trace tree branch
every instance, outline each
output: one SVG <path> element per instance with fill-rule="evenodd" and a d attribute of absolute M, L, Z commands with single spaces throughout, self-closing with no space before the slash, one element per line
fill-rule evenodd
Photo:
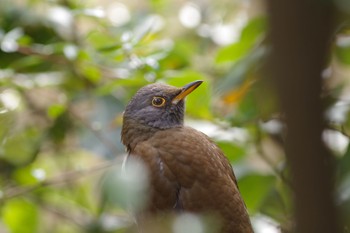
<path fill-rule="evenodd" d="M 0 198 L 0 203 L 12 198 L 20 196 L 48 186 L 54 186 L 68 183 L 90 175 L 94 174 L 99 171 L 105 170 L 111 167 L 116 166 L 121 164 L 123 159 L 122 156 L 118 156 L 115 160 L 111 161 L 107 161 L 86 169 L 69 171 L 55 177 L 51 178 L 30 186 L 17 186 L 9 188 L 3 191 L 3 195 Z"/>

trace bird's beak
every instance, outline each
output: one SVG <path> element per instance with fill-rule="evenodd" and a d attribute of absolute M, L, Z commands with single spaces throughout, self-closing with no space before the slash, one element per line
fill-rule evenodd
<path fill-rule="evenodd" d="M 172 101 L 173 104 L 177 104 L 178 102 L 182 100 L 189 94 L 193 91 L 199 86 L 201 85 L 203 81 L 199 80 L 190 83 L 182 87 L 182 90 Z"/>

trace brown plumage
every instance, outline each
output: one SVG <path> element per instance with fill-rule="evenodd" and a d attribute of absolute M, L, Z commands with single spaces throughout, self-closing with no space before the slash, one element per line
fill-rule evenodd
<path fill-rule="evenodd" d="M 149 200 L 141 215 L 154 215 L 179 211 L 186 211 L 194 213 L 216 215 L 221 221 L 219 233 L 248 233 L 253 232 L 247 211 L 238 189 L 237 183 L 230 163 L 219 148 L 204 134 L 194 129 L 183 125 L 184 111 L 184 98 L 200 85 L 203 81 L 195 81 L 181 88 L 174 87 L 162 84 L 151 84 L 140 89 L 129 103 L 124 114 L 122 134 L 122 140 L 130 156 L 141 159 L 149 170 L 150 178 L 150 196 Z"/>

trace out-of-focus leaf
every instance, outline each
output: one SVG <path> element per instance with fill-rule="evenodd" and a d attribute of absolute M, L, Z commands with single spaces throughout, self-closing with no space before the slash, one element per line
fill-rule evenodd
<path fill-rule="evenodd" d="M 244 84 L 245 80 L 246 80 L 247 84 L 254 81 L 255 80 L 247 80 L 251 71 L 257 68 L 256 65 L 257 67 L 258 62 L 260 62 L 266 53 L 266 49 L 261 47 L 262 48 L 255 49 L 254 51 L 244 58 L 236 63 L 235 63 L 226 76 L 222 79 L 220 81 L 217 88 L 217 91 L 220 95 L 225 96 L 225 94 L 238 88 Z"/>
<path fill-rule="evenodd" d="M 260 207 L 260 212 L 265 215 L 266 215 L 275 220 L 281 224 L 281 226 L 285 226 L 288 228 L 290 224 L 290 220 L 292 217 L 293 210 L 292 210 L 287 206 L 286 206 L 280 193 L 275 189 L 273 189 L 267 196 Z"/>
<path fill-rule="evenodd" d="M 138 210 L 144 206 L 148 198 L 146 190 L 148 189 L 149 181 L 149 177 L 145 165 L 139 160 L 133 159 L 133 157 L 129 157 L 124 166 L 111 169 L 107 172 L 102 182 L 103 193 L 107 199 L 110 203 L 121 207 L 125 209 L 133 212 Z"/>
<path fill-rule="evenodd" d="M 238 102 L 242 99 L 249 89 L 252 84 L 252 81 L 248 80 L 246 80 L 242 85 L 237 88 L 232 90 L 225 94 L 224 98 L 223 96 L 224 103 L 229 104 L 237 103 Z"/>
<path fill-rule="evenodd" d="M 73 129 L 72 121 L 68 113 L 66 112 L 62 112 L 64 113 L 60 115 L 55 119 L 54 123 L 49 130 L 49 135 L 54 142 L 59 143 L 63 141 L 69 131 Z"/>
<path fill-rule="evenodd" d="M 337 172 L 338 180 L 341 181 L 347 177 L 350 173 L 349 165 L 350 163 L 350 145 L 348 145 L 348 147 L 345 153 L 342 157 L 338 158 L 337 159 Z"/>
<path fill-rule="evenodd" d="M 256 101 L 255 94 L 253 90 L 250 90 L 239 103 L 237 112 L 234 115 L 232 119 L 231 119 L 234 125 L 236 124 L 241 125 L 249 122 L 257 120 L 260 115 L 259 114 L 259 109 L 256 104 L 257 103 Z"/>
<path fill-rule="evenodd" d="M 349 174 L 345 177 L 341 177 L 342 179 L 340 183 L 337 188 L 337 201 L 339 204 L 339 208 L 341 212 L 341 218 L 343 225 L 349 229 L 350 229 L 350 221 L 349 223 L 350 215 L 350 176 Z"/>
<path fill-rule="evenodd" d="M 47 111 L 49 117 L 53 119 L 55 119 L 61 115 L 62 114 L 63 114 L 66 109 L 66 106 L 62 104 L 54 104 L 50 106 Z"/>
<path fill-rule="evenodd" d="M 226 141 L 221 141 L 217 142 L 218 145 L 222 150 L 231 163 L 237 161 L 239 161 L 245 155 L 246 151 L 244 147 L 242 146 L 237 145 L 232 142 Z"/>
<path fill-rule="evenodd" d="M 31 161 L 34 157 L 38 151 L 39 143 L 41 139 L 40 131 L 38 129 L 29 127 L 8 137 L 7 137 L 6 141 L 3 146 L 3 150 L 1 152 L 0 157 L 4 159 L 10 163 L 14 165 L 22 165 L 27 163 Z"/>
<path fill-rule="evenodd" d="M 170 51 L 167 57 L 167 59 L 164 59 L 160 61 L 160 67 L 165 67 L 168 69 L 180 69 L 186 67 L 190 64 L 190 59 L 195 51 L 193 51 L 193 49 L 194 45 L 187 41 L 176 41 L 175 45 L 174 43 L 174 48 Z"/>
<path fill-rule="evenodd" d="M 14 177 L 18 184 L 29 185 L 35 184 L 38 183 L 39 180 L 35 177 L 33 175 L 33 170 L 32 166 L 27 166 L 20 168 L 15 171 L 14 173 Z"/>
<path fill-rule="evenodd" d="M 36 72 L 47 71 L 49 68 L 54 66 L 55 65 L 51 63 L 46 60 L 45 60 L 38 56 L 32 55 L 28 55 L 30 56 L 24 56 L 19 59 L 18 59 L 11 64 L 11 68 L 15 69 L 20 72 Z"/>
<path fill-rule="evenodd" d="M 217 63 L 228 62 L 235 62 L 247 54 L 250 50 L 252 46 L 253 45 L 249 43 L 237 42 L 237 43 L 230 45 L 219 50 L 218 55 L 217 53 L 216 61 Z"/>
<path fill-rule="evenodd" d="M 1 144 L 5 143 L 2 141 L 6 140 L 6 138 L 13 126 L 15 122 L 14 120 L 15 118 L 15 113 L 11 111 L 6 111 L 2 108 L 1 108 L 4 112 L 0 114 L 0 126 L 1 124 L 0 131 L 0 144 Z"/>
<path fill-rule="evenodd" d="M 87 42 L 91 43 L 97 50 L 108 51 L 109 49 L 118 48 L 118 45 L 116 48 L 116 39 L 111 37 L 109 34 L 104 31 L 94 30 L 89 34 L 87 38 Z"/>
<path fill-rule="evenodd" d="M 260 17 L 258 17 L 251 19 L 243 29 L 241 33 L 241 39 L 239 40 L 246 41 L 252 41 L 257 42 L 255 41 L 265 33 L 267 29 L 267 24 L 265 15 Z"/>
<path fill-rule="evenodd" d="M 339 35 L 337 39 L 337 45 L 335 48 L 335 54 L 339 61 L 346 65 L 350 65 L 350 35 L 348 32 L 347 34 Z"/>
<path fill-rule="evenodd" d="M 253 214 L 258 211 L 264 200 L 268 194 L 272 189 L 273 185 L 275 182 L 275 177 L 271 175 L 249 174 L 249 175 L 242 177 L 239 181 L 239 188 L 241 193 L 250 212 L 251 213 Z"/>
<path fill-rule="evenodd" d="M 3 216 L 3 221 L 9 229 L 11 233 L 32 233 L 37 231 L 39 221 L 38 216 L 38 210 L 36 205 L 32 203 L 25 199 L 15 199 L 7 200 L 2 210 Z"/>
<path fill-rule="evenodd" d="M 275 96 L 276 93 L 272 91 L 270 86 L 266 86 L 264 83 L 257 81 L 250 86 L 236 103 L 236 110 L 232 117 L 231 116 L 231 121 L 233 125 L 240 125 L 255 122 L 259 119 L 263 119 L 264 120 L 269 119 L 272 115 L 278 111 L 278 107 Z"/>
<path fill-rule="evenodd" d="M 101 80 L 101 74 L 100 70 L 96 67 L 89 65 L 91 66 L 84 65 L 84 68 L 83 66 L 82 71 L 85 77 L 91 81 L 91 82 L 96 83 Z"/>
<path fill-rule="evenodd" d="M 221 48 L 218 52 L 216 59 L 216 63 L 229 62 L 235 62 L 242 58 L 250 52 L 253 48 L 255 44 L 265 30 L 266 26 L 265 18 L 256 18 L 251 20 L 242 31 L 241 37 L 239 41 L 231 45 Z"/>

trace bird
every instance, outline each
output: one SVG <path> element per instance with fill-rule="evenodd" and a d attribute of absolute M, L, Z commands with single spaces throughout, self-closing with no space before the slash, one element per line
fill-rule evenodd
<path fill-rule="evenodd" d="M 159 215 L 167 213 L 179 213 L 186 212 L 198 214 L 211 213 L 219 218 L 220 226 L 217 232 L 224 233 L 251 233 L 253 230 L 246 206 L 241 196 L 231 164 L 222 151 L 206 134 L 184 125 L 185 105 L 185 97 L 201 85 L 203 81 L 198 80 L 181 87 L 176 87 L 161 83 L 149 84 L 139 89 L 127 105 L 123 114 L 123 122 L 121 134 L 121 139 L 126 148 L 128 158 L 136 158 L 143 162 L 147 168 L 150 180 L 149 197 L 140 215 L 145 216 Z"/>

